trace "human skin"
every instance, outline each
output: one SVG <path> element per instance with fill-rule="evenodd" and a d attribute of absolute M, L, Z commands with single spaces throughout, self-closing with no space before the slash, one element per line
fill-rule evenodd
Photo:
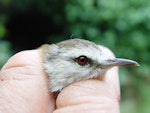
<path fill-rule="evenodd" d="M 38 50 L 23 51 L 11 57 L 8 61 L 3 67 L 0 72 L 0 113 L 88 113 L 119 113 L 120 91 L 119 87 L 118 74 L 118 68 L 116 67 L 111 68 L 104 76 L 103 78 L 99 78 L 86 80 L 74 83 L 64 88 L 59 94 L 56 99 L 54 94 L 50 92 L 49 84 L 48 78 L 42 67 L 42 63 L 41 56 L 39 48 Z M 107 53 L 111 56 L 114 56 L 111 51 L 106 48 L 104 48 Z"/>

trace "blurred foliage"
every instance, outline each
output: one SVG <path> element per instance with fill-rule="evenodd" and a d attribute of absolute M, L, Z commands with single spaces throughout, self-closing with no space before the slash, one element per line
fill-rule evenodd
<path fill-rule="evenodd" d="M 130 0 L 126 1 L 120 0 L 113 0 L 109 1 L 103 0 L 66 0 L 62 1 L 58 0 L 7 0 L 1 0 L 0 3 L 0 65 L 1 67 L 11 55 L 16 51 L 26 49 L 36 48 L 39 44 L 48 42 L 51 43 L 74 37 L 77 37 L 90 40 L 108 47 L 115 53 L 117 57 L 129 58 L 138 61 L 141 65 L 140 67 L 124 68 L 120 68 L 120 78 L 122 98 L 121 103 L 121 113 L 149 113 L 150 111 L 150 92 L 149 85 L 150 75 L 149 77 L 150 69 L 150 51 L 149 53 L 150 47 L 150 20 L 150 1 L 146 0 Z M 25 19 L 26 20 L 20 21 L 17 20 L 15 24 L 10 20 L 16 19 L 18 14 L 24 15 Z M 23 25 L 25 21 L 29 27 Z M 29 46 L 29 44 L 33 45 L 29 48 L 24 46 Z M 16 29 L 16 24 L 21 25 Z M 39 40 L 40 43 L 36 44 L 34 43 Z M 18 31 L 21 28 L 23 32 Z M 19 47 L 17 43 L 21 43 Z M 28 31 L 30 27 L 33 28 Z M 23 41 L 24 45 L 20 42 Z M 32 17 L 33 21 L 30 21 Z M 11 35 L 15 32 L 15 35 Z M 42 26 L 39 25 L 41 22 Z M 43 31 L 47 30 L 47 32 Z"/>

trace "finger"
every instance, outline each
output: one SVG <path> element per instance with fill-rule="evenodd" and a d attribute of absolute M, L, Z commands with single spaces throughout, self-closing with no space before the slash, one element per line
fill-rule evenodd
<path fill-rule="evenodd" d="M 55 102 L 53 94 L 49 93 L 49 88 L 47 78 L 44 73 L 41 64 L 41 59 L 40 54 L 38 50 L 34 50 L 30 51 L 24 51 L 17 54 L 10 58 L 3 68 L 2 69 L 0 73 L 0 106 L 0 112 L 3 110 L 9 110 L 14 113 L 28 113 L 26 112 L 35 113 L 51 113 L 53 110 L 55 106 Z M 12 108 L 11 109 L 7 109 L 8 107 Z"/>
<path fill-rule="evenodd" d="M 120 100 L 120 87 L 119 80 L 118 71 L 118 67 L 114 67 L 110 69 L 106 72 L 106 73 L 104 77 L 104 81 L 108 84 L 110 85 L 111 89 L 115 90 L 114 93 L 115 91 L 117 96 L 118 94 L 118 100 Z M 110 57 L 108 58 L 115 58 L 115 55 L 111 52 L 113 51 L 111 51 L 107 48 L 103 46 L 99 46 L 101 50 L 106 51 L 104 52 L 108 54 L 106 55 Z"/>
<path fill-rule="evenodd" d="M 86 112 L 91 113 L 99 113 L 103 112 L 108 113 L 119 113 L 119 103 L 120 95 L 119 90 L 118 73 L 118 69 L 115 67 L 114 67 L 107 72 L 103 80 L 95 79 L 91 79 L 78 82 L 71 85 L 70 85 L 62 90 L 57 99 L 56 104 L 57 108 L 54 113 L 64 113 L 62 112 L 68 113 L 72 112 L 73 113 L 77 113 L 75 112 L 82 113 Z M 109 54 L 107 55 L 111 55 L 114 57 L 111 51 L 105 48 L 104 51 L 105 51 Z"/>

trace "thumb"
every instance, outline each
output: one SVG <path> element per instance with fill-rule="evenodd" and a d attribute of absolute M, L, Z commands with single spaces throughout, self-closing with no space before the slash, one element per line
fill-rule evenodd
<path fill-rule="evenodd" d="M 41 64 L 41 59 L 40 54 L 38 50 L 32 50 L 28 51 L 25 51 L 18 53 L 10 58 L 6 64 L 4 66 L 0 72 L 0 113 L 51 113 L 55 107 L 55 103 L 54 96 L 50 93 L 49 95 L 49 88 L 47 78 L 44 72 L 43 71 Z M 7 109 L 10 108 L 12 109 Z"/>

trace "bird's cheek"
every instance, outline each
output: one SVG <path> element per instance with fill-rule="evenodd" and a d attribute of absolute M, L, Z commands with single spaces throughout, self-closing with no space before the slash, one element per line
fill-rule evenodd
<path fill-rule="evenodd" d="M 91 78 L 103 78 L 103 77 L 105 74 L 107 70 L 108 69 L 103 69 L 97 68 L 99 69 L 96 69 L 90 73 Z"/>

